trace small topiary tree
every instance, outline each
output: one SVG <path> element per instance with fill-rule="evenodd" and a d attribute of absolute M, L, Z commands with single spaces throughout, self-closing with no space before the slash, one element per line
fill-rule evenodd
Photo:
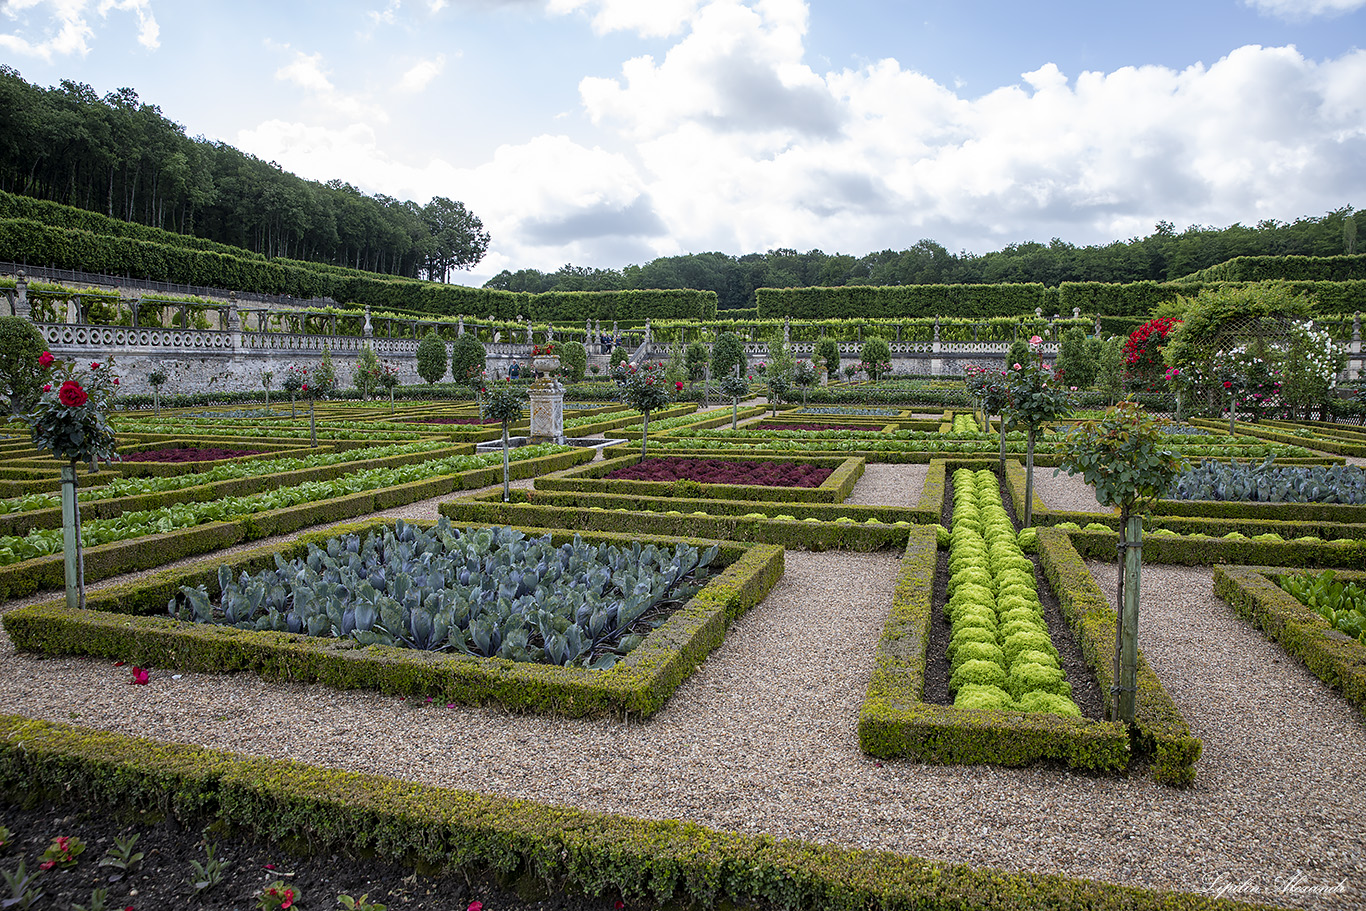
<path fill-rule="evenodd" d="M 1282 396 L 1286 404 L 1295 409 L 1303 409 L 1303 418 L 1308 419 L 1310 409 L 1316 405 L 1326 419 L 1329 402 L 1337 385 L 1338 373 L 1345 367 L 1347 359 L 1346 349 L 1333 341 L 1326 330 L 1316 329 L 1310 323 L 1298 324 L 1292 329 L 1290 347 L 1282 373 Z"/>
<path fill-rule="evenodd" d="M 485 389 L 481 413 L 484 419 L 501 422 L 503 451 L 503 501 L 507 503 L 510 499 L 509 460 L 509 425 L 520 419 L 529 396 L 523 387 L 514 386 L 508 378 L 502 381 L 495 383 L 491 389 Z"/>
<path fill-rule="evenodd" d="M 448 362 L 446 344 L 434 330 L 427 333 L 419 343 L 416 352 L 417 372 L 428 384 L 434 384 L 443 378 L 446 374 Z"/>
<path fill-rule="evenodd" d="M 317 448 L 315 401 L 320 398 L 325 399 L 336 393 L 337 385 L 336 373 L 331 358 L 329 348 L 325 347 L 319 364 L 310 376 L 306 376 L 300 390 L 301 394 L 309 401 L 310 433 L 310 446 Z"/>
<path fill-rule="evenodd" d="M 450 361 L 450 374 L 458 382 L 469 382 L 472 377 L 480 378 L 475 386 L 482 387 L 482 377 L 486 368 L 486 350 L 483 344 L 478 341 L 473 332 L 467 331 L 456 339 L 451 348 Z"/>
<path fill-rule="evenodd" d="M 829 379 L 838 379 L 841 359 L 839 344 L 835 338 L 828 336 L 822 336 L 815 344 L 813 354 L 813 364 L 824 368 Z"/>
<path fill-rule="evenodd" d="M 649 416 L 651 412 L 665 407 L 671 402 L 674 386 L 665 377 L 665 366 L 660 362 L 639 367 L 622 365 L 618 369 L 623 399 L 628 406 L 641 412 L 643 416 L 642 433 L 642 459 L 646 457 L 647 452 Z"/>
<path fill-rule="evenodd" d="M 1185 458 L 1163 446 L 1169 441 L 1160 422 L 1149 417 L 1136 402 L 1124 401 L 1109 409 L 1101 420 L 1081 422 L 1064 437 L 1061 467 L 1054 471 L 1084 476 L 1101 505 L 1120 509 L 1120 566 L 1115 667 L 1115 684 L 1118 696 L 1112 706 L 1115 718 L 1133 724 L 1136 701 L 1137 626 L 1138 620 L 1142 533 L 1142 515 L 1150 510 L 1153 502 L 1166 494 L 1175 478 L 1188 467 Z"/>
<path fill-rule="evenodd" d="M 812 363 L 805 360 L 797 360 L 794 365 L 793 374 L 793 383 L 802 390 L 803 406 L 807 403 L 809 389 L 817 382 L 817 372 Z"/>
<path fill-rule="evenodd" d="M 580 342 L 571 340 L 557 344 L 556 350 L 560 359 L 561 369 L 568 381 L 572 383 L 579 383 L 583 381 L 587 369 L 588 359 L 587 348 Z"/>
<path fill-rule="evenodd" d="M 712 377 L 720 378 L 747 372 L 748 360 L 744 344 L 735 333 L 725 332 L 720 334 L 712 349 L 711 364 Z"/>
<path fill-rule="evenodd" d="M 736 429 L 738 425 L 738 401 L 743 397 L 747 397 L 750 391 L 749 378 L 738 373 L 724 375 L 720 381 L 719 386 L 721 394 L 731 398 L 733 406 L 732 423 L 732 429 Z"/>
<path fill-rule="evenodd" d="M 379 377 L 379 385 L 388 391 L 391 405 L 391 416 L 395 413 L 394 396 L 394 390 L 399 384 L 399 368 L 392 364 L 386 363 L 382 365 Z"/>
<path fill-rule="evenodd" d="M 875 336 L 866 339 L 860 350 L 860 355 L 864 370 L 872 381 L 876 382 L 889 372 L 891 367 L 891 355 L 890 346 L 887 341 Z"/>
<path fill-rule="evenodd" d="M 1074 326 L 1064 331 L 1060 340 L 1057 368 L 1064 382 L 1079 389 L 1089 388 L 1095 381 L 1099 365 L 1096 360 L 1097 346 L 1090 345 L 1084 329 Z"/>
<path fill-rule="evenodd" d="M 291 366 L 287 370 L 281 386 L 290 394 L 291 410 L 291 419 L 295 419 L 297 415 L 296 408 L 296 398 L 306 379 L 307 372 L 306 368 Z"/>
<path fill-rule="evenodd" d="M 1026 527 L 1032 526 L 1033 462 L 1036 439 L 1046 424 L 1067 416 L 1071 410 L 1070 396 L 1062 385 L 1056 381 L 1051 367 L 1044 363 L 1040 351 L 1042 340 L 1038 335 L 1029 340 L 1031 351 L 1023 363 L 1014 361 L 1005 372 L 1006 403 L 1003 412 L 1003 422 L 1025 429 L 1027 434 L 1026 457 L 1026 484 L 1024 513 L 1022 524 Z"/>
<path fill-rule="evenodd" d="M 158 364 L 148 375 L 148 382 L 153 389 L 155 414 L 159 417 L 159 394 L 160 388 L 168 381 L 168 375 L 162 367 Z"/>
<path fill-rule="evenodd" d="M 1123 350 L 1124 339 L 1119 336 L 1113 336 L 1102 342 L 1097 360 L 1097 371 L 1096 382 L 1100 390 L 1112 404 L 1118 400 L 1123 393 L 1124 375 Z"/>
<path fill-rule="evenodd" d="M 260 376 L 265 392 L 265 401 L 266 413 L 270 414 L 270 391 L 272 379 L 274 374 L 272 370 L 261 370 Z"/>
<path fill-rule="evenodd" d="M 47 369 L 38 362 L 47 350 L 46 342 L 36 328 L 24 318 L 3 315 L 0 319 L 0 390 L 7 394 L 11 414 L 27 414 L 39 399 Z"/>
<path fill-rule="evenodd" d="M 354 384 L 359 391 L 363 400 L 368 400 L 378 386 L 378 379 L 381 368 L 380 361 L 377 355 L 368 343 L 363 343 L 357 357 L 356 364 L 353 375 Z"/>

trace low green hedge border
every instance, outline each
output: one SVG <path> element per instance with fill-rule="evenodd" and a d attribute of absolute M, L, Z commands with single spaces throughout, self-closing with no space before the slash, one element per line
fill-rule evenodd
<path fill-rule="evenodd" d="M 718 516 L 668 515 L 663 512 L 625 511 L 587 506 L 559 506 L 521 502 L 503 503 L 499 493 L 485 498 L 462 498 L 445 501 L 438 506 L 440 514 L 461 523 L 529 525 L 669 536 L 687 536 L 736 541 L 751 541 L 815 551 L 834 550 L 872 551 L 904 546 L 911 527 L 881 524 L 791 521 L 735 515 Z M 769 508 L 781 514 L 793 504 L 780 504 L 782 508 L 769 504 Z M 715 501 L 689 501 L 709 506 Z"/>
<path fill-rule="evenodd" d="M 633 493 L 648 497 L 700 497 L 735 500 L 840 503 L 847 498 L 864 470 L 865 464 L 862 458 L 752 455 L 737 460 L 769 462 L 798 462 L 833 468 L 833 473 L 817 488 L 780 487 L 756 485 L 702 483 L 686 480 L 663 482 L 605 479 L 605 475 L 622 468 L 630 467 L 642 461 L 641 453 L 633 452 L 604 460 L 552 478 L 537 478 L 538 489 L 584 492 Z"/>
<path fill-rule="evenodd" d="M 478 488 L 501 482 L 502 470 L 500 465 L 264 512 L 233 521 L 213 523 L 84 548 L 85 581 L 94 582 L 128 572 L 152 568 L 241 543 L 316 525 L 362 516 L 461 490 Z M 65 588 L 64 555 L 57 553 L 0 567 L 0 600 L 18 598 L 35 592 Z M 525 478 L 572 467 L 592 459 L 596 452 L 590 448 L 511 463 L 509 473 L 512 478 Z"/>
<path fill-rule="evenodd" d="M 1299 436 L 1290 428 L 1272 427 L 1240 421 L 1236 425 L 1239 434 L 1274 442 L 1279 442 L 1302 446 L 1309 449 L 1345 456 L 1366 456 L 1366 444 L 1351 442 L 1347 440 L 1335 441 Z M 1201 419 L 1192 420 L 1192 425 L 1221 432 L 1227 432 L 1227 422 L 1219 422 Z"/>
<path fill-rule="evenodd" d="M 872 677 L 859 719 L 859 745 L 864 752 L 883 758 L 908 758 L 937 763 L 982 763 L 1024 765 L 1043 760 L 1062 760 L 1072 767 L 1104 771 L 1123 770 L 1130 761 L 1130 738 L 1123 725 L 1044 713 L 985 712 L 923 702 L 924 679 L 933 609 L 932 603 L 937 560 L 935 530 L 917 527 L 910 534 L 891 608 L 878 648 Z"/>
<path fill-rule="evenodd" d="M 1115 684 L 1113 661 L 1117 624 L 1116 607 L 1106 600 L 1065 530 L 1040 528 L 1038 534 L 1040 564 L 1060 603 L 1061 609 L 1072 628 L 1084 657 L 1095 673 L 1108 709 L 1112 703 L 1111 687 Z M 1202 745 L 1200 740 L 1191 734 L 1189 726 L 1140 651 L 1137 674 L 1136 716 L 1131 735 L 1134 753 L 1151 758 L 1154 779 L 1164 784 L 1183 786 L 1193 782 Z M 1115 550 L 1112 542 L 1108 557 L 1115 560 Z"/>
<path fill-rule="evenodd" d="M 231 479 L 174 490 L 83 502 L 80 509 L 82 519 L 116 517 L 126 512 L 148 510 L 181 503 L 202 502 L 229 496 L 245 496 L 301 483 L 331 480 L 356 471 L 403 466 L 460 455 L 473 454 L 473 444 L 452 444 L 441 449 L 326 465 L 286 472 Z M 22 535 L 34 528 L 58 528 L 62 522 L 60 506 L 46 509 L 0 514 L 0 535 Z M 275 457 L 306 457 L 315 451 L 306 449 L 300 452 L 278 453 Z"/>
<path fill-rule="evenodd" d="M 265 759 L 13 716 L 0 716 L 0 790 L 9 800 L 30 803 L 44 799 L 117 812 L 143 810 L 171 816 L 193 832 L 210 822 L 255 838 L 439 868 L 529 875 L 548 884 L 598 896 L 616 894 L 649 907 L 715 907 L 744 906 L 832 911 L 944 911 L 1047 908 L 1071 911 L 1230 911 L 1265 908 L 1194 893 L 1165 892 L 1047 874 L 1019 873 L 927 861 L 915 857 L 709 829 L 690 822 L 639 819 L 395 780 L 371 774 L 323 769 L 288 760 Z"/>
<path fill-rule="evenodd" d="M 732 413 L 728 410 L 719 409 L 712 412 L 712 417 L 702 419 L 682 426 L 690 429 L 702 429 L 728 426 L 732 420 Z M 642 422 L 637 419 L 613 429 L 613 437 L 639 442 L 644 431 L 634 428 Z M 757 406 L 741 407 L 734 416 L 736 421 L 744 420 L 766 414 L 767 409 Z M 666 437 L 677 427 L 650 431 L 651 439 Z M 662 412 L 660 415 L 652 415 L 651 423 L 663 418 Z"/>
<path fill-rule="evenodd" d="M 641 418 L 639 412 L 632 415 L 576 426 L 565 431 L 567 436 L 586 437 L 599 433 L 604 433 L 639 422 Z M 694 403 L 670 406 L 653 413 L 652 418 L 661 419 L 695 413 L 699 407 Z M 628 406 L 618 403 L 612 410 L 626 410 Z"/>
<path fill-rule="evenodd" d="M 1294 574 L 1294 569 L 1240 565 L 1214 568 L 1214 591 L 1242 617 L 1300 661 L 1320 679 L 1338 691 L 1365 716 L 1366 712 L 1366 646 L 1335 630 L 1320 616 L 1278 585 L 1279 576 Z M 1366 572 L 1339 574 L 1341 581 L 1366 581 Z"/>
<path fill-rule="evenodd" d="M 275 552 L 288 560 L 306 555 L 308 544 L 351 532 L 363 534 L 390 522 L 373 520 L 302 536 L 295 544 L 254 549 L 226 561 L 211 559 L 89 596 L 86 610 L 71 610 L 59 599 L 7 612 L 2 622 L 18 649 L 45 655 L 83 654 L 194 672 L 252 671 L 267 679 L 321 683 L 343 689 L 362 688 L 469 704 L 494 703 L 513 710 L 571 715 L 616 715 L 646 717 L 658 711 L 676 688 L 721 642 L 730 623 L 764 598 L 783 573 L 783 549 L 771 545 L 722 543 L 719 557 L 726 568 L 613 668 L 599 671 L 379 646 L 358 649 L 353 641 L 180 622 L 164 616 L 166 602 L 181 585 L 204 585 L 212 596 L 218 594 L 218 566 L 231 565 L 234 575 L 272 565 Z M 587 538 L 626 545 L 636 540 L 668 545 L 677 539 L 599 533 Z M 530 534 L 550 533 L 556 545 L 571 539 L 575 532 L 524 528 Z M 692 539 L 688 543 L 705 547 L 714 542 Z"/>

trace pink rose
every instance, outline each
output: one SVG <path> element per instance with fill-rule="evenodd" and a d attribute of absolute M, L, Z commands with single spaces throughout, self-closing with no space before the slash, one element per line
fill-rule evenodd
<path fill-rule="evenodd" d="M 1013 365 L 1013 369 L 1017 370 L 1021 370 L 1023 368 L 1022 367 L 1020 363 L 1016 363 Z"/>
<path fill-rule="evenodd" d="M 1030 338 L 1029 343 L 1032 347 L 1038 347 L 1042 344 L 1042 340 L 1040 336 L 1035 335 Z"/>

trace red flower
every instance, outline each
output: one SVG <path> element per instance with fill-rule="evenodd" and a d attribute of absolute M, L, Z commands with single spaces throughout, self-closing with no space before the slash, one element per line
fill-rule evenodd
<path fill-rule="evenodd" d="M 1225 381 L 1223 385 L 1225 389 L 1231 389 L 1234 384 L 1230 381 Z"/>
<path fill-rule="evenodd" d="M 305 383 L 301 385 L 301 391 L 307 391 L 308 387 L 306 383 Z"/>
<path fill-rule="evenodd" d="M 684 383 L 681 381 L 675 381 L 676 391 L 681 391 L 684 387 Z"/>
<path fill-rule="evenodd" d="M 118 384 L 119 386 L 119 379 L 114 377 L 113 381 L 113 385 L 117 386 Z"/>
<path fill-rule="evenodd" d="M 51 365 L 55 359 L 50 351 L 44 351 L 42 355 L 39 358 L 39 365 L 45 368 Z"/>
<path fill-rule="evenodd" d="M 129 685 L 146 685 L 149 681 L 149 672 L 143 669 L 135 666 L 132 671 L 132 677 L 128 682 Z"/>
<path fill-rule="evenodd" d="M 100 368 L 100 364 L 97 362 L 91 362 L 91 370 L 97 370 Z"/>
<path fill-rule="evenodd" d="M 68 407 L 79 407 L 85 404 L 88 399 L 87 393 L 79 383 L 73 380 L 67 380 L 62 385 L 59 391 L 59 402 Z"/>
<path fill-rule="evenodd" d="M 44 871 L 48 871 L 57 866 L 57 861 L 51 860 L 40 863 L 40 869 Z"/>
<path fill-rule="evenodd" d="M 483 906 L 481 902 L 476 900 L 469 903 L 467 907 L 466 911 L 482 911 Z"/>
<path fill-rule="evenodd" d="M 45 392 L 50 392 L 52 388 L 50 384 L 45 384 L 43 388 L 44 393 Z"/>

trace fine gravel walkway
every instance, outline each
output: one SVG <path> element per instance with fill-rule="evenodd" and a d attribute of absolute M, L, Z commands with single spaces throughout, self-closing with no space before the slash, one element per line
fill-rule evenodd
<path fill-rule="evenodd" d="M 1361 908 L 1366 902 L 1366 792 L 1359 786 L 1366 727 L 1348 704 L 1212 598 L 1208 568 L 1144 566 L 1140 645 L 1205 746 L 1196 784 L 1186 791 L 1164 787 L 1145 777 L 1088 776 L 1056 768 L 946 767 L 870 760 L 857 750 L 856 721 L 895 582 L 899 554 L 788 551 L 785 574 L 768 598 L 734 625 L 723 644 L 654 717 L 645 723 L 510 715 L 499 710 L 420 704 L 374 693 L 264 682 L 250 675 L 213 676 L 153 670 L 149 686 L 126 687 L 126 671 L 105 660 L 24 657 L 0 640 L 0 695 L 11 712 L 165 739 L 640 817 L 689 819 L 713 827 L 896 851 L 938 860 L 1068 875 L 1316 908 Z M 855 490 L 862 501 L 904 505 L 917 500 L 925 466 L 871 466 Z M 1090 490 L 1044 469 L 1036 480 L 1049 506 L 1073 508 Z M 1113 566 L 1093 566 L 1102 586 L 1113 585 Z M 407 506 L 413 517 L 435 504 Z"/>

